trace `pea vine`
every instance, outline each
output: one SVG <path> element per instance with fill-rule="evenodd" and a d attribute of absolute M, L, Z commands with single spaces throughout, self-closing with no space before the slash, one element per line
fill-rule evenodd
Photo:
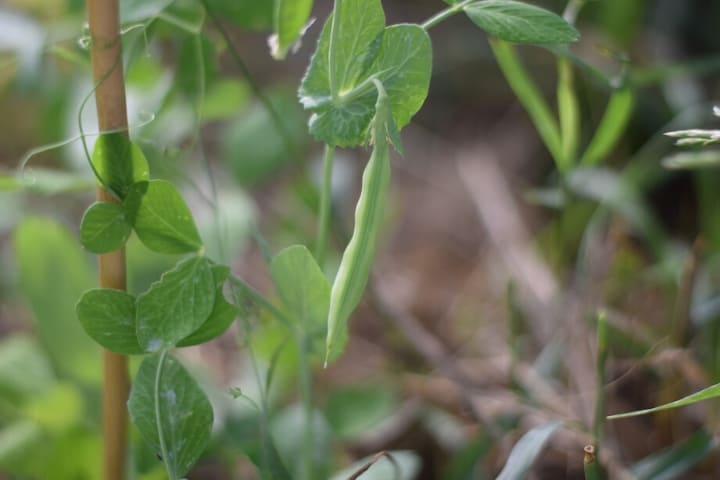
<path fill-rule="evenodd" d="M 462 13 L 494 38 L 498 49 L 506 43 L 555 44 L 576 41 L 578 33 L 556 14 L 521 2 L 497 0 L 455 2 L 423 24 L 386 25 L 381 0 L 336 0 L 332 14 L 325 22 L 310 64 L 299 88 L 299 100 L 310 113 L 309 132 L 326 145 L 316 256 L 300 244 L 286 249 L 275 255 L 269 267 L 278 295 L 278 306 L 261 298 L 262 304 L 290 326 L 304 362 L 313 354 L 324 356 L 326 365 L 341 356 L 348 338 L 348 321 L 361 298 L 371 270 L 391 175 L 390 146 L 402 153 L 400 133 L 426 101 L 432 71 L 432 48 L 428 29 L 455 14 Z M 104 348 L 125 355 L 146 355 L 135 378 L 128 404 L 131 417 L 147 443 L 159 454 L 171 480 L 183 478 L 197 460 L 209 442 L 214 413 L 204 392 L 170 351 L 174 349 L 206 342 L 225 332 L 240 310 L 223 296 L 223 286 L 227 280 L 244 287 L 243 281 L 230 274 L 229 268 L 208 259 L 190 209 L 173 183 L 152 178 L 142 150 L 122 133 L 105 133 L 99 137 L 92 155 L 92 168 L 100 182 L 118 202 L 96 202 L 89 207 L 81 221 L 81 242 L 87 250 L 99 254 L 121 249 L 133 231 L 147 248 L 158 253 L 188 255 L 138 296 L 111 289 L 88 290 L 77 304 L 77 315 L 86 332 Z M 331 284 L 323 272 L 329 217 L 329 190 L 335 149 L 372 145 L 372 151 L 364 171 L 351 239 L 343 252 L 338 271 Z M 306 27 L 313 4 L 312 0 L 276 0 L 273 55 L 280 59 L 290 51 Z M 312 410 L 308 377 L 303 381 L 307 428 L 306 442 L 312 454 L 311 437 Z M 547 135 L 553 152 L 562 150 L 558 131 L 551 121 Z M 304 465 L 302 478 L 314 478 L 311 464 Z"/>

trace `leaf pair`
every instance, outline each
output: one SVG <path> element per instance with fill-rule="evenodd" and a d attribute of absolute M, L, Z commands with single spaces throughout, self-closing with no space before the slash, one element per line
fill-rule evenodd
<path fill-rule="evenodd" d="M 136 298 L 124 291 L 108 289 L 95 289 L 85 292 L 76 308 L 77 316 L 88 335 L 108 350 L 129 355 L 153 352 L 174 347 L 189 346 L 205 342 L 223 333 L 233 321 L 237 311 L 235 307 L 227 302 L 222 293 L 222 286 L 229 272 L 227 267 L 214 264 L 204 257 L 192 257 L 181 262 L 172 270 L 167 272 L 144 293 Z"/>
<path fill-rule="evenodd" d="M 140 240 L 151 250 L 162 253 L 173 254 L 197 252 L 203 245 L 190 210 L 180 194 L 172 184 L 163 180 L 149 180 L 148 164 L 140 148 L 120 133 L 102 134 L 96 144 L 91 164 L 99 182 L 123 203 L 105 202 L 96 202 L 89 207 L 81 222 L 81 244 L 94 253 L 102 254 L 117 250 L 123 246 L 134 228 Z"/>
<path fill-rule="evenodd" d="M 390 98 L 392 115 L 398 128 L 405 126 L 422 105 L 426 97 L 430 79 L 432 63 L 432 52 L 428 34 L 418 25 L 404 24 L 385 27 L 385 17 L 380 0 L 346 0 L 336 3 L 336 9 L 324 25 L 316 50 L 299 90 L 300 102 L 313 113 L 309 123 L 310 131 L 316 138 L 330 145 L 349 147 L 366 143 L 368 129 L 375 112 L 374 107 L 377 95 L 372 79 L 381 80 Z"/>

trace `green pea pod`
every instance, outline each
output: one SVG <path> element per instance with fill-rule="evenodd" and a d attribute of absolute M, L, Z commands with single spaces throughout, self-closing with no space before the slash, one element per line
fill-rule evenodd
<path fill-rule="evenodd" d="M 375 80 L 378 95 L 372 129 L 374 144 L 372 153 L 363 174 L 361 192 L 356 208 L 353 234 L 342 256 L 341 262 L 331 290 L 326 345 L 326 353 L 325 366 L 330 361 L 334 361 L 343 351 L 348 338 L 347 327 L 348 320 L 361 298 L 369 276 L 374 255 L 376 240 L 383 219 L 385 195 L 390 179 L 390 168 L 388 134 L 395 143 L 398 134 L 393 124 L 389 99 L 381 83 Z"/>

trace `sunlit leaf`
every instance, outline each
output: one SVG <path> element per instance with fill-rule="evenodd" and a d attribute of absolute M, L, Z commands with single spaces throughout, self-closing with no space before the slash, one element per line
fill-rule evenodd
<path fill-rule="evenodd" d="M 464 9 L 469 18 L 477 25 L 489 34 L 502 40 L 514 43 L 529 44 L 553 44 L 574 42 L 579 39 L 579 33 L 561 17 L 549 11 L 536 6 L 521 2 L 509 0 L 484 0 L 469 4 Z"/>
<path fill-rule="evenodd" d="M 120 199 L 124 199 L 133 183 L 149 179 L 149 167 L 142 150 L 135 144 L 130 141 L 124 133 L 116 132 L 100 135 L 96 142 L 92 156 L 92 163 L 97 174 L 105 185 Z"/>
<path fill-rule="evenodd" d="M 191 212 L 184 200 L 172 183 L 162 180 L 153 180 L 148 182 L 140 182 L 133 185 L 130 189 L 124 205 L 128 221 L 133 225 L 138 237 L 145 246 L 156 252 L 170 254 L 196 252 L 203 246 Z"/>
<path fill-rule="evenodd" d="M 275 0 L 274 19 L 274 27 L 275 31 L 274 40 L 274 44 L 272 54 L 277 59 L 283 59 L 286 55 L 289 48 L 298 41 L 308 22 L 313 5 L 313 0 Z"/>

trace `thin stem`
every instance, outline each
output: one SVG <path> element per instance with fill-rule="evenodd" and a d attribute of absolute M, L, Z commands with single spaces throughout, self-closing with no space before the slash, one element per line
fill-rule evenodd
<path fill-rule="evenodd" d="M 302 333 L 298 335 L 300 380 L 300 390 L 304 412 L 303 457 L 302 461 L 303 465 L 301 476 L 301 480 L 312 480 L 314 478 L 313 458 L 315 450 L 314 448 L 313 415 L 312 382 L 312 371 L 309 359 L 309 340 L 306 334 Z"/>
<path fill-rule="evenodd" d="M 119 25 L 119 13 L 117 0 L 87 0 L 87 11 L 91 42 L 91 55 L 98 122 L 100 131 L 118 130 L 127 132 L 127 118 L 122 59 L 122 49 Z M 127 363 L 127 357 L 108 351 L 103 351 L 103 429 L 104 451 L 104 479 L 109 480 L 124 480 L 126 476 L 127 453 L 127 434 L 128 428 L 126 404 L 130 386 Z M 101 288 L 126 289 L 126 265 L 124 248 L 117 251 L 99 256 L 99 284 Z M 101 201 L 117 201 L 110 192 L 99 186 L 95 197 Z"/>
<path fill-rule="evenodd" d="M 228 278 L 231 283 L 241 288 L 243 292 L 247 294 L 258 306 L 266 310 L 287 326 L 291 326 L 290 320 L 276 307 L 264 297 L 261 293 L 256 290 L 241 278 L 231 273 Z"/>
<path fill-rule="evenodd" d="M 326 143 L 323 167 L 323 179 L 322 183 L 318 219 L 317 242 L 315 256 L 318 263 L 322 269 L 324 265 L 328 241 L 330 220 L 331 198 L 331 190 L 333 163 L 335 147 L 327 144 Z"/>
<path fill-rule="evenodd" d="M 558 58 L 557 62 L 558 76 L 557 97 L 560 126 L 561 157 L 558 160 L 558 167 L 561 173 L 565 173 L 573 167 L 576 162 L 580 133 L 580 127 L 581 119 L 577 97 L 574 84 L 574 73 L 572 65 L 568 59 Z"/>
<path fill-rule="evenodd" d="M 595 408 L 593 426 L 593 438 L 596 456 L 598 454 L 603 434 L 603 428 L 605 420 L 605 395 L 604 390 L 607 353 L 607 339 L 608 335 L 607 328 L 607 318 L 605 312 L 601 311 L 597 313 L 597 324 L 596 328 L 597 344 L 596 373 L 596 393 Z"/>
<path fill-rule="evenodd" d="M 476 0 L 465 0 L 449 7 L 443 10 L 420 25 L 424 30 L 428 30 L 439 23 L 447 19 L 463 10 L 465 6 L 469 5 L 471 3 Z"/>
<path fill-rule="evenodd" d="M 234 45 L 230 36 L 217 15 L 210 7 L 208 0 L 200 0 L 206 11 L 220 33 L 233 59 L 250 86 L 253 93 L 258 99 L 270 116 L 273 123 L 283 139 L 287 151 L 293 156 L 296 152 L 295 144 L 287 127 L 278 113 L 253 76 Z"/>
<path fill-rule="evenodd" d="M 337 37 L 339 34 L 339 26 L 341 14 L 342 0 L 335 0 L 333 9 L 330 36 L 330 40 L 328 48 L 328 82 L 333 100 L 337 99 L 339 88 L 337 82 L 335 65 L 337 65 L 336 58 L 336 47 Z"/>
<path fill-rule="evenodd" d="M 154 396 L 155 418 L 160 446 L 162 460 L 166 468 L 168 474 L 169 480 L 177 480 L 178 478 L 177 474 L 175 471 L 175 462 L 171 461 L 171 457 L 166 444 L 163 429 L 163 424 L 161 416 L 160 401 L 160 387 L 162 371 L 167 354 L 167 350 L 163 350 L 160 355 L 156 372 L 153 396 Z"/>

